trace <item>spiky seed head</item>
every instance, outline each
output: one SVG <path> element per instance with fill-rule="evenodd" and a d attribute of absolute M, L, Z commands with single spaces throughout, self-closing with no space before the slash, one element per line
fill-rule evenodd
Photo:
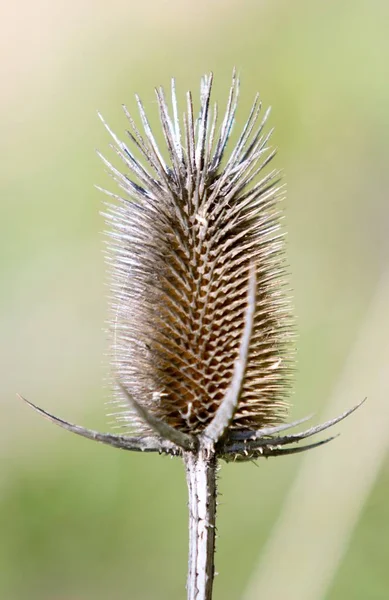
<path fill-rule="evenodd" d="M 270 134 L 264 130 L 269 111 L 260 119 L 261 104 L 257 95 L 247 120 L 235 146 L 226 157 L 226 148 L 235 119 L 240 82 L 234 73 L 224 116 L 219 127 L 217 105 L 210 107 L 212 74 L 201 80 L 200 111 L 195 119 L 191 92 L 187 92 L 185 113 L 180 121 L 174 79 L 171 85 L 171 111 L 161 88 L 155 90 L 166 149 L 161 153 L 142 104 L 137 96 L 143 134 L 124 106 L 129 123 L 128 137 L 133 151 L 106 126 L 114 141 L 113 147 L 129 174 L 123 174 L 102 157 L 123 192 L 122 196 L 109 193 L 116 200 L 108 205 L 107 219 L 110 239 L 108 257 L 112 278 L 112 358 L 114 375 L 133 398 L 155 416 L 182 432 L 199 434 L 212 419 L 230 383 L 243 329 L 250 264 L 255 264 L 257 287 L 254 325 L 245 377 L 238 407 L 231 424 L 232 429 L 256 429 L 280 422 L 285 415 L 293 368 L 293 323 L 285 283 L 284 234 L 280 229 L 282 191 L 277 170 L 265 170 L 275 153 L 268 148 Z M 136 423 L 136 418 L 124 400 L 121 389 L 117 386 L 117 400 L 123 407 L 122 420 Z"/>

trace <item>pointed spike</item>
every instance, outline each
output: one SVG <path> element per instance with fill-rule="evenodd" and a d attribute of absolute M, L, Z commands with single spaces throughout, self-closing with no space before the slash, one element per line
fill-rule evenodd
<path fill-rule="evenodd" d="M 135 95 L 138 107 L 144 130 L 150 146 L 150 150 L 155 159 L 155 167 L 159 175 L 169 189 L 170 189 L 170 183 L 168 177 L 168 171 L 167 166 L 164 160 L 160 151 L 157 143 L 153 134 L 142 103 L 138 95 Z"/>
<path fill-rule="evenodd" d="M 209 157 L 211 155 L 215 137 L 216 128 L 218 116 L 218 108 L 217 103 L 214 104 L 212 121 L 210 133 L 208 144 L 208 153 Z M 211 163 L 212 161 L 209 160 L 209 169 L 214 168 Z"/>
<path fill-rule="evenodd" d="M 127 107 L 123 103 L 122 107 L 125 114 L 130 124 L 133 133 L 127 130 L 127 134 L 135 145 L 139 150 L 145 158 L 150 166 L 154 169 L 156 173 L 159 173 L 159 167 L 158 163 L 155 159 L 148 146 L 143 138 L 130 113 Z"/>
<path fill-rule="evenodd" d="M 222 125 L 212 162 L 212 168 L 217 169 L 222 160 L 226 147 L 232 128 L 235 116 L 239 94 L 239 88 L 240 84 L 239 80 L 236 76 L 236 71 L 234 68 L 233 72 L 232 79 L 227 106 Z"/>
<path fill-rule="evenodd" d="M 193 103 L 192 96 L 191 92 L 187 92 L 187 150 L 188 160 L 191 166 L 191 171 L 194 172 L 195 168 L 195 137 L 194 126 Z"/>
<path fill-rule="evenodd" d="M 220 452 L 221 457 L 228 462 L 235 461 L 246 461 L 253 460 L 264 457 L 266 458 L 278 456 L 296 454 L 319 447 L 328 443 L 341 435 L 338 434 L 311 444 L 307 444 L 304 446 L 298 446 L 290 448 L 280 448 L 273 444 L 270 440 L 267 446 L 260 447 L 252 450 L 245 445 L 241 444 L 236 444 L 222 448 Z"/>
<path fill-rule="evenodd" d="M 104 126 L 107 131 L 112 138 L 120 149 L 122 149 L 126 148 L 125 146 L 118 137 L 113 131 L 108 124 L 101 113 L 99 111 L 97 114 Z"/>
<path fill-rule="evenodd" d="M 254 101 L 248 117 L 241 134 L 228 160 L 227 165 L 238 162 L 240 162 L 240 155 L 245 145 L 251 134 L 253 127 L 254 127 L 261 109 L 261 104 L 259 101 L 259 93 L 257 93 L 254 99 Z"/>
<path fill-rule="evenodd" d="M 303 452 L 319 447 L 328 443 L 341 435 L 338 434 L 319 441 L 304 446 L 300 446 L 289 448 L 266 447 L 262 448 L 263 452 L 262 455 L 267 457 L 276 456 L 295 454 Z"/>
<path fill-rule="evenodd" d="M 269 116 L 271 112 L 271 105 L 266 110 L 263 118 L 258 128 L 249 144 L 247 148 L 243 152 L 243 148 L 240 158 L 242 160 L 247 160 L 245 159 L 256 150 L 254 149 L 261 146 L 259 145 L 266 143 L 261 140 L 261 134 L 267 122 Z M 264 139 L 267 141 L 272 134 L 274 129 L 273 127 Z"/>
<path fill-rule="evenodd" d="M 289 423 L 284 423 L 280 425 L 268 427 L 265 427 L 255 431 L 242 431 L 236 430 L 231 431 L 228 439 L 232 441 L 239 440 L 254 440 L 258 439 L 278 433 L 285 430 L 293 428 L 308 421 L 314 417 L 313 413 L 305 417 L 294 421 Z"/>
<path fill-rule="evenodd" d="M 365 398 L 353 407 L 349 409 L 337 417 L 336 417 L 321 424 L 299 433 L 280 437 L 276 438 L 272 438 L 272 443 L 279 445 L 284 445 L 298 442 L 302 440 L 317 434 L 330 428 L 345 419 L 359 408 L 366 400 Z M 266 444 L 266 440 L 262 440 L 259 439 L 251 443 L 254 445 Z"/>
<path fill-rule="evenodd" d="M 174 173 L 178 184 L 181 185 L 181 167 L 180 158 L 177 152 L 177 143 L 175 137 L 175 133 L 172 122 L 170 118 L 166 101 L 164 94 L 163 87 L 155 90 L 160 114 L 160 119 L 165 140 L 169 155 L 174 168 Z"/>
<path fill-rule="evenodd" d="M 157 188 L 155 181 L 139 162 L 130 151 L 125 143 L 121 141 L 109 126 L 102 115 L 98 111 L 98 115 L 104 126 L 114 141 L 116 145 L 112 147 L 122 160 L 128 167 L 141 181 L 145 185 L 153 189 Z M 140 147 L 137 140 L 133 138 L 136 144 Z M 100 157 L 102 158 L 101 154 L 97 152 Z"/>
<path fill-rule="evenodd" d="M 299 433 L 277 437 L 268 437 L 289 427 L 293 427 L 302 422 L 308 419 L 303 419 L 294 423 L 282 425 L 275 427 L 266 428 L 253 432 L 249 435 L 250 432 L 232 432 L 228 440 L 238 440 L 245 441 L 247 450 L 251 450 L 263 448 L 270 444 L 276 446 L 282 446 L 295 443 L 324 431 L 345 419 L 359 408 L 366 400 L 366 398 L 337 417 Z"/>
<path fill-rule="evenodd" d="M 183 162 L 183 155 L 181 141 L 181 133 L 180 122 L 178 116 L 178 105 L 176 93 L 175 80 L 176 79 L 172 78 L 171 83 L 171 92 L 173 112 L 173 121 L 175 132 L 176 151 L 178 156 L 181 163 Z"/>
<path fill-rule="evenodd" d="M 90 440 L 99 442 L 116 448 L 134 451 L 177 453 L 179 452 L 170 442 L 149 436 L 141 437 L 132 437 L 102 433 L 73 424 L 53 415 L 34 404 L 19 394 L 16 395 L 39 414 L 51 422 L 60 427 L 75 434 Z"/>
<path fill-rule="evenodd" d="M 209 108 L 213 79 L 213 74 L 211 72 L 210 77 L 205 80 L 201 90 L 201 109 L 199 121 L 199 127 L 197 143 L 195 154 L 195 160 L 198 171 L 202 170 L 204 166 L 204 158 L 206 141 L 207 131 L 207 127 L 209 116 Z"/>

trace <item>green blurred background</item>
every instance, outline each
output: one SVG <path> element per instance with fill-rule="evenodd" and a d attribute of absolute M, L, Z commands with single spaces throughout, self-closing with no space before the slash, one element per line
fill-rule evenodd
<path fill-rule="evenodd" d="M 2 2 L 0 25 L 0 125 L 1 260 L 0 331 L 1 370 L 0 473 L 0 599 L 13 600 L 183 599 L 186 574 L 187 516 L 184 469 L 178 460 L 119 452 L 79 439 L 48 424 L 15 399 L 16 390 L 66 420 L 105 430 L 109 389 L 105 387 L 107 343 L 102 328 L 107 315 L 101 208 L 103 199 L 92 184 L 114 188 L 93 150 L 99 149 L 109 156 L 109 139 L 95 113 L 98 108 L 120 136 L 127 125 L 120 105 L 125 102 L 135 115 L 134 92 L 140 93 L 149 114 L 158 114 L 153 89 L 175 77 L 181 99 L 188 88 L 197 95 L 200 75 L 211 70 L 215 73 L 215 95 L 223 105 L 234 64 L 241 75 L 241 99 L 236 128 L 241 126 L 256 90 L 273 109 L 270 123 L 276 126 L 277 166 L 284 168 L 288 187 L 286 214 L 289 265 L 299 329 L 298 368 L 291 418 L 322 410 L 344 376 L 344 368 L 364 327 L 378 285 L 388 268 L 389 106 L 389 3 L 385 0 L 335 1 L 283 0 L 111 1 L 73 0 L 57 2 L 19 0 L 13 4 Z M 244 465 L 222 465 L 220 479 L 219 531 L 215 598 L 234 600 L 243 598 L 248 581 L 253 577 L 304 458 L 298 456 Z M 387 458 L 388 427 L 381 427 L 381 449 L 360 477 L 367 481 L 355 520 L 325 587 L 304 598 L 336 600 L 389 599 L 389 464 Z M 388 422 L 388 402 L 378 405 L 374 398 L 388 391 L 388 349 L 378 349 L 373 334 L 355 368 L 366 384 L 345 400 L 347 406 L 368 395 L 361 422 L 351 419 L 340 428 L 352 463 L 356 450 L 366 457 L 370 447 L 363 436 L 374 413 L 375 423 Z M 296 568 L 305 573 L 298 534 L 294 540 Z M 348 483 L 346 469 L 333 483 L 332 498 Z M 380 327 L 388 332 L 389 300 L 385 311 Z M 282 559 L 274 568 L 282 581 L 285 565 Z M 379 386 L 374 375 L 378 364 L 382 375 Z M 289 595 L 289 600 L 299 600 L 303 593 Z M 324 457 L 328 449 L 319 449 L 316 456 Z M 320 547 L 321 539 L 312 539 L 313 547 Z"/>

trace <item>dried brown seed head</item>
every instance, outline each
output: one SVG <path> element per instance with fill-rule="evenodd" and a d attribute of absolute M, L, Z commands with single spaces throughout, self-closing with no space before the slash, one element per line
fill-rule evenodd
<path fill-rule="evenodd" d="M 268 149 L 269 134 L 264 132 L 269 110 L 260 121 L 261 105 L 257 96 L 239 139 L 227 158 L 225 152 L 237 110 L 239 82 L 234 73 L 225 114 L 217 134 L 217 107 L 210 108 L 212 74 L 201 81 L 200 112 L 195 120 L 191 93 L 187 93 L 187 105 L 182 124 L 179 119 L 174 80 L 172 84 L 172 118 L 162 88 L 156 91 L 163 133 L 169 159 L 166 163 L 153 135 L 141 101 L 137 99 L 144 132 L 142 136 L 126 108 L 130 126 L 129 139 L 144 159 L 143 165 L 125 144 L 107 127 L 114 140 L 114 148 L 131 175 L 124 175 L 103 159 L 125 195 L 109 205 L 107 217 L 110 228 L 109 262 L 112 274 L 112 357 L 115 376 L 134 399 L 156 417 L 182 432 L 198 434 L 209 424 L 229 387 L 243 329 L 250 264 L 255 266 L 257 287 L 254 324 L 246 371 L 238 406 L 231 424 L 232 429 L 256 429 L 281 422 L 285 414 L 293 367 L 293 322 L 285 286 L 284 235 L 280 230 L 282 190 L 277 170 L 261 174 L 275 154 Z M 123 418 L 142 426 L 125 402 Z M 117 386 L 118 402 L 123 405 L 123 391 Z"/>

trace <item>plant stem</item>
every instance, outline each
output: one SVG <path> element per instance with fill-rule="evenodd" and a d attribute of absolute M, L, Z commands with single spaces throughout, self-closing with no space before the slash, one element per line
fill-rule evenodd
<path fill-rule="evenodd" d="M 197 453 L 187 452 L 184 455 L 189 498 L 189 551 L 187 589 L 187 600 L 211 600 L 214 575 L 215 529 L 216 507 L 216 478 L 217 460 L 215 454 L 200 447 Z"/>

